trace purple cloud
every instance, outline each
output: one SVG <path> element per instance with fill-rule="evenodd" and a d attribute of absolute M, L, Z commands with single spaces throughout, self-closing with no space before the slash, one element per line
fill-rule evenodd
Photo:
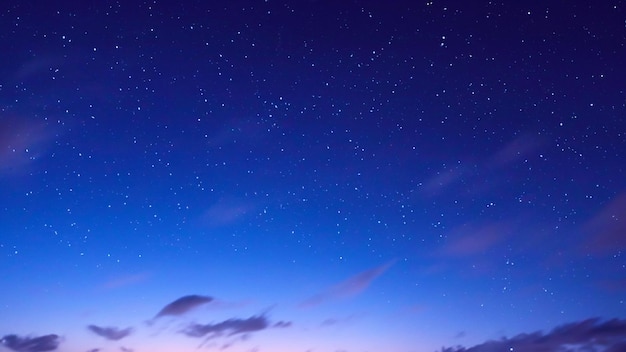
<path fill-rule="evenodd" d="M 163 308 L 159 311 L 153 320 L 165 316 L 179 316 L 184 314 L 202 305 L 210 302 L 214 300 L 213 298 L 208 296 L 194 295 L 187 295 L 189 296 L 184 296 L 168 304 Z"/>
<path fill-rule="evenodd" d="M 100 336 L 108 340 L 116 341 L 121 339 L 131 334 L 133 330 L 132 328 L 120 329 L 113 327 L 102 327 L 94 325 L 90 325 L 86 327 L 91 331 Z"/>
<path fill-rule="evenodd" d="M 52 334 L 36 337 L 20 337 L 13 334 L 11 335 L 7 335 L 0 339 L 0 345 L 17 352 L 36 352 L 51 351 L 57 349 L 60 342 L 58 335 Z"/>
<path fill-rule="evenodd" d="M 500 340 L 490 341 L 468 348 L 462 346 L 442 348 L 440 352 L 483 352 L 504 351 L 527 352 L 555 352 L 578 351 L 609 351 L 614 352 L 623 351 L 626 346 L 626 320 L 614 319 L 602 322 L 599 318 L 592 318 L 583 321 L 561 325 L 548 333 L 536 332 L 528 334 L 521 334 L 511 338 L 504 338 Z"/>
<path fill-rule="evenodd" d="M 390 262 L 388 263 L 362 272 L 330 288 L 326 291 L 311 297 L 300 304 L 301 307 L 309 307 L 316 306 L 320 304 L 340 298 L 354 296 L 364 291 L 376 278 L 380 276 L 392 266 L 395 262 Z"/>

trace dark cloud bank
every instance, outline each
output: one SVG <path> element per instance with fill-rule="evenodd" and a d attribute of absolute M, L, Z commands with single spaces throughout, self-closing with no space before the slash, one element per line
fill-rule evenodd
<path fill-rule="evenodd" d="M 538 331 L 537 332 L 520 334 L 511 338 L 505 338 L 485 342 L 476 346 L 468 347 L 461 346 L 441 348 L 440 352 L 589 352 L 626 352 L 626 319 L 601 320 L 600 318 L 591 318 L 582 321 L 561 325 L 546 333 Z M 291 326 L 291 322 L 280 321 L 272 324 L 265 315 L 258 315 L 245 319 L 229 319 L 218 323 L 206 324 L 190 324 L 181 332 L 189 337 L 211 339 L 236 335 L 247 336 L 247 334 L 271 328 L 285 328 Z M 13 334 L 3 336 L 0 340 L 0 346 L 16 352 L 42 352 L 56 350 L 60 343 L 60 336 L 52 334 L 35 337 L 23 337 Z M 103 328 L 91 324 L 88 328 L 95 333 L 110 340 L 119 340 L 131 333 L 132 329 Z M 131 352 L 132 348 L 120 347 L 121 352 Z M 100 349 L 94 349 L 89 352 L 96 352 Z"/>
<path fill-rule="evenodd" d="M 525 334 L 521 334 L 511 338 L 503 338 L 499 340 L 490 341 L 471 347 L 443 347 L 440 352 L 497 352 L 501 351 L 524 352 L 626 352 L 626 320 L 618 319 L 603 321 L 598 318 L 592 318 L 583 321 L 565 324 L 555 328 L 548 333 L 536 332 Z"/>
<path fill-rule="evenodd" d="M 22 337 L 12 334 L 10 335 L 5 335 L 0 341 L 0 345 L 17 352 L 36 352 L 51 351 L 57 349 L 60 342 L 59 335 L 52 334 L 36 337 Z"/>

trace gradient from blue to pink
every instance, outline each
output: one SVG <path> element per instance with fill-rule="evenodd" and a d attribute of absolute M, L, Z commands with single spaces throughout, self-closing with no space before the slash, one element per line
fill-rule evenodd
<path fill-rule="evenodd" d="M 620 1 L 527 4 L 453 1 L 413 2 L 231 2 L 61 3 L 4 2 L 0 9 L 0 47 L 4 53 L 0 73 L 0 350 L 27 351 L 10 344 L 10 334 L 27 340 L 56 333 L 59 351 L 185 351 L 206 350 L 294 352 L 428 352 L 458 345 L 482 351 L 481 343 L 575 323 L 592 330 L 606 320 L 625 330 L 626 250 L 625 100 L 625 11 Z M 250 316 L 267 318 L 266 328 L 207 340 L 183 334 L 193 323 L 241 327 Z M 192 294 L 214 299 L 178 315 L 151 320 L 166 305 Z M 89 327 L 133 328 L 131 334 L 116 341 L 96 335 Z M 572 332 L 563 341 L 578 341 Z"/>

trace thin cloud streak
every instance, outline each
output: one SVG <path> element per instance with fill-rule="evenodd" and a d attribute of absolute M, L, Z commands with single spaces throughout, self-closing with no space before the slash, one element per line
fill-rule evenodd
<path fill-rule="evenodd" d="M 150 275 L 146 273 L 139 273 L 141 274 L 128 275 L 114 278 L 104 283 L 102 286 L 105 289 L 114 289 L 135 284 L 142 282 L 148 279 Z"/>
<path fill-rule="evenodd" d="M 53 131 L 43 123 L 29 120 L 24 118 L 7 118 L 0 121 L 0 177 L 4 174 L 9 175 L 21 174 L 27 167 L 41 156 L 46 148 L 46 146 L 53 137 Z"/>
<path fill-rule="evenodd" d="M 345 280 L 330 288 L 326 291 L 311 297 L 301 303 L 300 306 L 306 308 L 315 306 L 338 299 L 357 295 L 364 291 L 373 281 L 387 271 L 395 262 L 393 261 L 372 269 L 367 270 Z"/>
<path fill-rule="evenodd" d="M 479 225 L 469 224 L 465 224 L 451 231 L 448 236 L 451 240 L 442 248 L 442 254 L 449 256 L 462 257 L 485 254 L 491 249 L 503 242 L 505 238 L 509 236 L 513 230 L 512 224 L 505 222 L 492 222 Z"/>
<path fill-rule="evenodd" d="M 516 137 L 489 156 L 478 159 L 471 163 L 467 160 L 463 163 L 459 162 L 444 168 L 424 181 L 421 189 L 424 195 L 429 196 L 434 196 L 439 195 L 465 180 L 468 182 L 476 181 L 483 174 L 480 170 L 487 172 L 488 176 L 511 167 L 542 147 L 545 143 L 543 138 L 539 135 L 527 133 Z"/>
<path fill-rule="evenodd" d="M 254 209 L 251 203 L 228 198 L 219 201 L 208 208 L 201 217 L 202 224 L 209 227 L 219 227 L 229 225 L 234 223 Z"/>
<path fill-rule="evenodd" d="M 584 254 L 605 255 L 611 255 L 617 251 L 626 249 L 626 192 L 623 192 L 612 200 L 583 225 L 583 232 L 588 236 L 584 244 L 583 249 Z"/>

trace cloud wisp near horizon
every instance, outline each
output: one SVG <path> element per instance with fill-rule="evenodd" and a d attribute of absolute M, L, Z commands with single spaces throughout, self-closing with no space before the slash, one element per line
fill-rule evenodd
<path fill-rule="evenodd" d="M 359 294 L 365 290 L 374 280 L 386 272 L 390 267 L 394 265 L 395 261 L 391 261 L 384 264 L 357 274 L 333 286 L 322 292 L 308 298 L 300 303 L 300 307 L 305 308 L 313 307 L 328 302 L 343 298 L 351 297 Z"/>
<path fill-rule="evenodd" d="M 558 326 L 546 333 L 539 331 L 520 334 L 510 338 L 487 341 L 481 344 L 470 347 L 459 346 L 442 348 L 440 352 L 486 352 L 503 351 L 526 352 L 568 352 L 587 351 L 620 352 L 626 351 L 626 320 L 620 319 L 613 319 L 604 321 L 597 317 Z"/>
<path fill-rule="evenodd" d="M 626 351 L 626 320 L 617 318 L 606 320 L 595 317 L 558 326 L 547 332 L 537 331 L 529 333 L 521 333 L 510 338 L 504 337 L 497 340 L 491 340 L 469 347 L 462 346 L 442 347 L 440 352 L 484 352 L 503 351 L 526 352 L 563 352 L 586 351 L 621 352 Z M 197 348 L 216 346 L 220 349 L 225 349 L 240 341 L 249 340 L 250 334 L 272 328 L 286 328 L 292 326 L 291 322 L 279 321 L 275 323 L 271 323 L 266 315 L 261 314 L 244 319 L 233 318 L 216 323 L 204 324 L 192 323 L 178 332 L 192 338 L 203 338 L 203 342 Z M 14 352 L 39 352 L 54 351 L 58 349 L 63 339 L 59 335 L 53 334 L 33 337 L 10 334 L 0 338 L 0 345 Z M 118 340 L 127 335 L 125 330 L 120 330 L 113 328 L 90 329 L 97 334 L 111 340 Z M 223 337 L 223 342 L 207 346 L 209 342 Z M 123 346 L 119 348 L 125 351 L 135 351 L 136 349 Z M 91 352 L 104 350 L 100 348 L 93 348 Z"/>

